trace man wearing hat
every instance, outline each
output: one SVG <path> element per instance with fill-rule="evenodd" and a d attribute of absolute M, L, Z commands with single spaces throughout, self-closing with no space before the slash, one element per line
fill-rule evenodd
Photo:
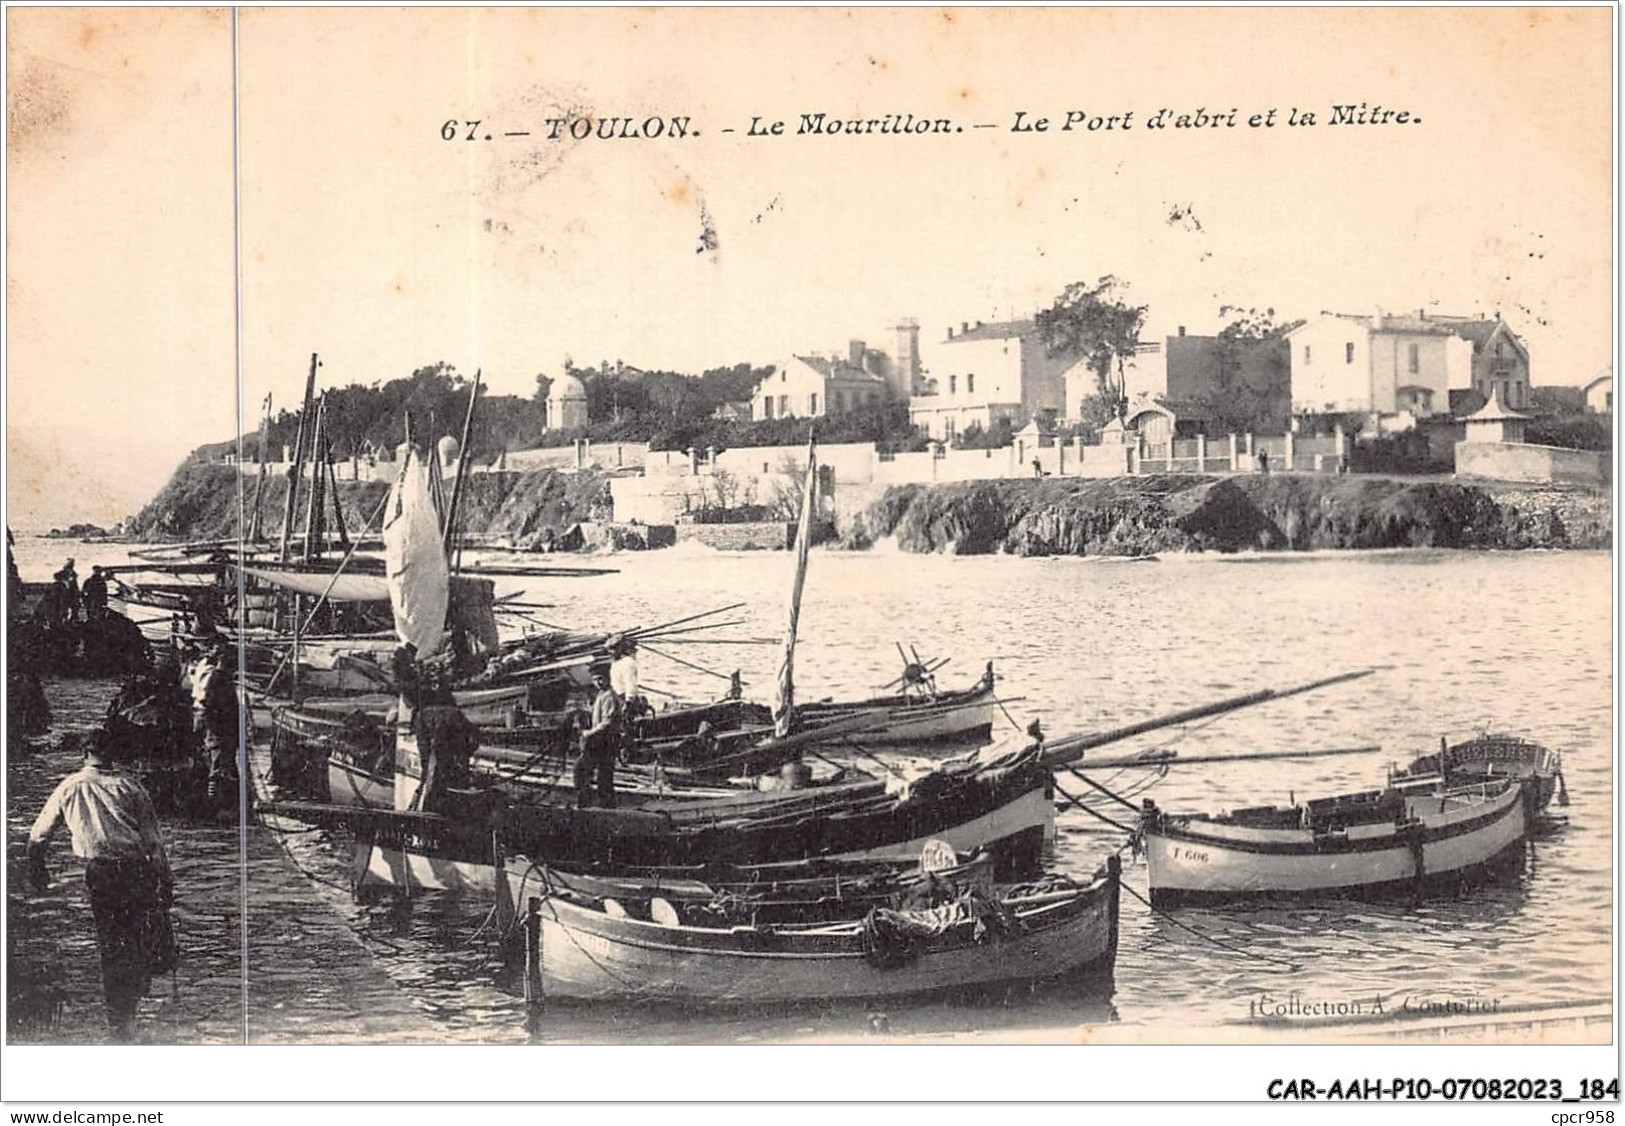
<path fill-rule="evenodd" d="M 621 747 L 625 702 L 612 690 L 608 674 L 602 671 L 594 671 L 592 677 L 597 694 L 592 707 L 591 726 L 581 734 L 581 749 L 573 773 L 578 807 L 584 808 L 595 804 L 594 783 L 596 790 L 596 804 L 608 808 L 615 808 L 614 769 Z"/>
<path fill-rule="evenodd" d="M 149 987 L 152 974 L 173 968 L 174 948 L 167 917 L 173 881 L 151 799 L 140 783 L 117 768 L 115 740 L 103 729 L 90 738 L 83 768 L 63 780 L 54 790 L 30 831 L 27 854 L 30 882 L 40 894 L 51 886 L 45 859 L 50 841 L 64 823 L 68 826 L 74 854 L 86 861 L 85 878 L 101 959 L 104 996 L 111 1036 L 117 1043 L 131 1040 L 137 1003 Z"/>

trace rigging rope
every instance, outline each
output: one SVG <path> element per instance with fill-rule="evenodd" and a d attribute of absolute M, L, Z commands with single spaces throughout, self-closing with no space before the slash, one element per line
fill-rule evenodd
<path fill-rule="evenodd" d="M 1139 807 L 1106 787 L 1083 774 L 1071 766 L 1066 766 L 1067 772 L 1096 791 L 1126 807 L 1137 814 L 1141 811 Z"/>
<path fill-rule="evenodd" d="M 1089 807 L 1079 798 L 1064 789 L 1056 782 L 1055 787 L 1056 791 L 1080 809 L 1092 816 L 1128 834 L 1131 840 L 1139 834 L 1138 826 L 1130 826 Z"/>
<path fill-rule="evenodd" d="M 1168 912 L 1153 905 L 1150 901 L 1124 882 L 1120 882 L 1120 887 L 1156 914 L 1173 924 L 1220 949 L 1255 960 L 1279 966 L 1286 971 L 1296 972 L 1302 969 L 1300 964 L 1264 955 L 1227 943 L 1184 922 Z"/>
<path fill-rule="evenodd" d="M 731 675 L 722 673 L 663 651 L 640 640 L 639 647 L 643 650 L 694 670 L 716 678 L 731 682 Z"/>

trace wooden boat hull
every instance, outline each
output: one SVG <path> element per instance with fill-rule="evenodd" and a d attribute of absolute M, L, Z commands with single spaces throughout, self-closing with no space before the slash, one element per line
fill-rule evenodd
<path fill-rule="evenodd" d="M 962 923 L 921 941 L 916 954 L 901 964 L 881 965 L 867 951 L 868 940 L 861 922 L 814 928 L 709 928 L 670 926 L 634 918 L 619 918 L 561 897 L 546 897 L 541 904 L 541 970 L 544 994 L 552 999 L 603 1001 L 653 1001 L 715 1005 L 760 1005 L 924 995 L 1096 973 L 1109 976 L 1114 964 L 1118 933 L 1119 873 L 1115 864 L 1086 890 L 1016 913 L 1021 923 L 1016 933 L 975 940 L 972 925 Z"/>
<path fill-rule="evenodd" d="M 327 756 L 327 792 L 325 799 L 339 805 L 353 806 L 359 808 L 390 809 L 394 800 L 394 786 L 392 778 L 384 778 L 353 761 L 346 754 L 337 753 Z"/>
<path fill-rule="evenodd" d="M 495 895 L 498 884 L 494 841 L 488 848 L 482 836 L 473 849 L 449 850 L 427 841 L 384 841 L 360 835 L 356 843 L 356 873 L 359 887 L 392 887 L 413 890 L 436 890 L 487 896 Z M 1033 791 L 983 816 L 938 833 L 930 833 L 878 847 L 819 855 L 833 861 L 916 860 L 928 840 L 943 840 L 960 853 L 991 847 L 1032 852 L 1053 835 L 1054 804 L 1051 799 Z M 510 889 L 519 887 L 524 894 L 535 894 L 535 864 L 521 856 L 504 862 Z M 393 793 L 386 788 L 379 797 L 387 804 Z M 1007 864 L 1019 868 L 1024 865 L 1013 859 Z"/>
<path fill-rule="evenodd" d="M 797 709 L 800 722 L 814 725 L 840 721 L 860 712 L 874 715 L 875 723 L 854 741 L 873 747 L 911 747 L 933 745 L 956 747 L 985 743 L 990 739 L 998 702 L 993 685 L 985 681 L 970 689 L 946 694 L 934 700 L 883 699 L 853 703 L 810 704 Z"/>
<path fill-rule="evenodd" d="M 799 823 L 783 825 L 749 820 L 749 801 L 731 821 L 719 812 L 723 802 L 658 803 L 615 811 L 531 808 L 524 812 L 533 821 L 527 830 L 508 834 L 507 849 L 566 867 L 615 871 L 655 871 L 715 863 L 770 864 L 814 857 L 838 861 L 916 860 L 928 840 L 942 840 L 962 854 L 989 848 L 1000 872 L 1019 874 L 1035 870 L 1044 843 L 1053 837 L 1055 811 L 1047 785 L 1012 785 L 970 816 L 956 815 L 951 808 L 913 810 L 907 806 L 856 816 L 849 810 L 807 810 Z M 416 831 L 415 823 L 390 824 L 389 814 L 381 814 L 378 828 L 357 832 L 356 877 L 360 886 L 388 886 L 494 894 L 497 884 L 495 846 L 487 831 L 447 826 L 440 832 Z M 503 864 L 522 883 L 535 865 L 520 857 Z M 675 819 L 694 818 L 690 832 L 674 832 Z"/>
<path fill-rule="evenodd" d="M 996 704 L 990 698 L 949 704 L 915 705 L 891 709 L 886 712 L 883 724 L 876 731 L 864 733 L 860 741 L 874 745 L 893 747 L 912 747 L 918 745 L 957 747 L 988 742 L 992 732 Z M 838 713 L 830 718 L 841 718 Z"/>
<path fill-rule="evenodd" d="M 1333 895 L 1376 896 L 1412 890 L 1420 883 L 1458 880 L 1489 868 L 1517 853 L 1527 836 L 1529 799 L 1525 787 L 1505 784 L 1500 794 L 1477 803 L 1465 802 L 1435 813 L 1424 810 L 1441 799 L 1429 797 L 1407 799 L 1411 809 L 1421 814 L 1419 827 L 1411 831 L 1394 823 L 1350 826 L 1346 832 L 1317 835 L 1313 829 L 1257 828 L 1162 815 L 1149 821 L 1144 834 L 1151 899 L 1157 905 L 1247 898 Z"/>

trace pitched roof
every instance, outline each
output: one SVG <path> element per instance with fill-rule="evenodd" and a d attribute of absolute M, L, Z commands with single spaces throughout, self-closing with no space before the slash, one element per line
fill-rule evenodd
<path fill-rule="evenodd" d="M 835 358 L 804 355 L 794 357 L 827 379 L 832 378 L 852 382 L 870 382 L 880 385 L 886 384 L 884 378 L 841 359 Z"/>
<path fill-rule="evenodd" d="M 1015 320 L 986 323 L 979 322 L 961 332 L 954 333 L 945 341 L 953 343 L 976 340 L 997 340 L 1019 338 L 1034 334 L 1037 330 L 1036 320 L 1029 318 Z"/>
<path fill-rule="evenodd" d="M 1480 352 L 1496 334 L 1498 330 L 1504 330 L 1507 337 L 1521 351 L 1525 350 L 1522 343 L 1505 321 L 1498 317 L 1490 319 L 1443 314 L 1417 316 L 1384 313 L 1379 316 L 1375 315 L 1341 313 L 1333 311 L 1323 311 L 1321 315 L 1358 323 L 1372 332 L 1459 336 L 1473 344 L 1475 353 Z M 1294 332 L 1306 327 L 1309 322 L 1300 322 Z"/>
<path fill-rule="evenodd" d="M 1584 385 L 1582 389 L 1583 392 L 1588 392 L 1593 388 L 1605 382 L 1611 382 L 1613 377 L 1612 371 L 1608 371 L 1600 374 Z"/>

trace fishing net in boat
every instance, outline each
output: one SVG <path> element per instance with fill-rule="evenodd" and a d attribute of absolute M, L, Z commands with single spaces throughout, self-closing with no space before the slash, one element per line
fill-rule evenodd
<path fill-rule="evenodd" d="M 975 943 L 995 941 L 1020 933 L 1020 921 L 1001 901 L 976 888 L 967 888 L 948 902 L 929 907 L 909 909 L 873 908 L 865 917 L 863 923 L 864 953 L 870 964 L 882 969 L 903 966 L 917 958 L 928 941 L 959 927 L 968 927 Z"/>

